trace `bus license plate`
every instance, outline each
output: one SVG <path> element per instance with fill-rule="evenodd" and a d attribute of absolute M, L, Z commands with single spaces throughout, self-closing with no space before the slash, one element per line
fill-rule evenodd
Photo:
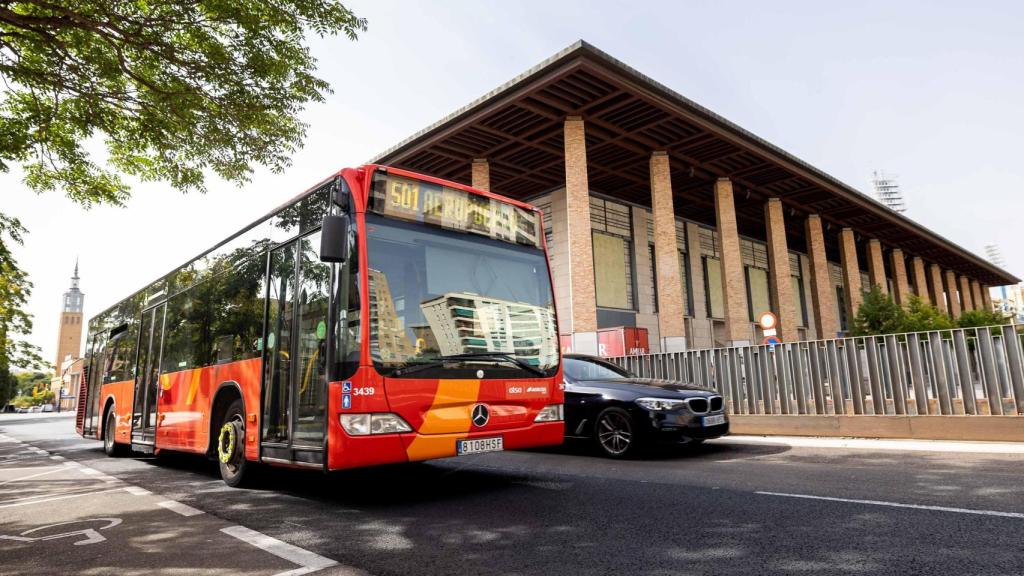
<path fill-rule="evenodd" d="M 715 415 L 707 416 L 703 417 L 703 426 L 706 427 L 720 425 L 725 423 L 725 418 L 724 414 Z"/>
<path fill-rule="evenodd" d="M 503 450 L 503 437 L 494 437 L 490 438 L 482 438 L 457 440 L 457 455 L 465 455 L 499 451 Z"/>

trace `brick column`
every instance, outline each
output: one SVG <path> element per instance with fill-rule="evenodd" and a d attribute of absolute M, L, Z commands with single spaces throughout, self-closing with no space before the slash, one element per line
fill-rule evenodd
<path fill-rule="evenodd" d="M 897 248 L 892 250 L 891 255 L 891 265 L 894 276 L 894 284 L 895 290 L 894 299 L 897 304 L 901 306 L 906 306 L 908 302 L 910 293 L 908 282 L 907 271 L 904 253 L 901 249 Z"/>
<path fill-rule="evenodd" d="M 783 206 L 779 198 L 770 198 L 765 205 L 765 216 L 767 235 L 767 248 L 769 264 L 769 274 L 771 295 L 779 320 L 779 330 L 783 341 L 790 342 L 799 340 L 797 310 L 790 272 L 789 256 L 785 225 Z"/>
<path fill-rule="evenodd" d="M 969 278 L 965 276 L 958 276 L 959 290 L 962 302 L 962 311 L 965 312 L 971 311 L 976 309 L 976 306 L 973 301 L 971 291 Z"/>
<path fill-rule="evenodd" d="M 958 319 L 961 314 L 961 303 L 959 298 L 956 277 L 955 273 L 951 270 L 944 270 L 944 285 L 948 300 L 949 312 L 953 319 Z"/>
<path fill-rule="evenodd" d="M 589 190 L 584 121 L 578 117 L 568 117 L 564 124 L 564 145 L 569 251 L 569 268 L 571 292 L 570 312 L 573 329 L 573 350 L 581 353 L 598 354 L 596 297 L 589 196 Z"/>
<path fill-rule="evenodd" d="M 843 228 L 840 234 L 840 250 L 841 258 L 848 325 L 852 324 L 863 298 L 860 271 L 856 249 L 855 234 L 851 228 Z"/>
<path fill-rule="evenodd" d="M 876 239 L 869 239 L 867 249 L 869 280 L 872 286 L 862 288 L 868 290 L 873 286 L 878 284 L 883 294 L 889 294 L 887 279 L 885 273 L 883 252 L 880 241 Z"/>
<path fill-rule="evenodd" d="M 489 164 L 487 159 L 474 159 L 472 163 L 472 181 L 471 186 L 477 189 L 490 192 Z"/>
<path fill-rule="evenodd" d="M 990 287 L 987 285 L 981 285 L 981 297 L 984 304 L 986 310 L 992 311 L 993 309 L 991 298 Z"/>
<path fill-rule="evenodd" d="M 925 302 L 930 302 L 930 295 L 927 286 L 927 279 L 924 262 L 921 258 L 914 256 L 911 263 L 914 282 L 915 294 Z"/>
<path fill-rule="evenodd" d="M 653 152 L 649 162 L 652 212 L 655 248 L 655 269 L 657 277 L 657 292 L 659 327 L 661 350 L 665 352 L 682 351 L 686 349 L 683 295 L 676 232 L 669 159 L 665 152 Z"/>
<path fill-rule="evenodd" d="M 746 287 L 740 250 L 732 182 L 727 178 L 720 178 L 716 181 L 714 189 L 717 230 L 720 238 L 725 320 L 727 341 L 733 345 L 749 345 L 752 333 L 747 304 Z"/>
<path fill-rule="evenodd" d="M 986 310 L 986 305 L 983 299 L 981 287 L 980 283 L 976 280 L 971 279 L 970 283 L 973 303 L 976 310 Z"/>
<path fill-rule="evenodd" d="M 825 339 L 834 338 L 840 330 L 839 321 L 836 312 L 835 292 L 832 287 L 826 254 L 823 231 L 820 216 L 816 214 L 810 214 L 807 219 L 805 225 L 805 232 L 809 264 L 811 311 L 815 319 L 815 324 L 818 338 Z"/>
<path fill-rule="evenodd" d="M 941 270 L 937 264 L 931 264 L 929 267 L 929 273 L 931 284 L 931 295 L 932 303 L 944 313 L 949 312 L 944 294 Z"/>

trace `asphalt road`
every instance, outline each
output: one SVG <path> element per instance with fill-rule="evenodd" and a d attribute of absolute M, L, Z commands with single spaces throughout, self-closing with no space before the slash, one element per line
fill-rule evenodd
<path fill-rule="evenodd" d="M 773 444 L 740 439 L 711 442 L 694 449 L 668 451 L 644 460 L 614 462 L 593 456 L 580 446 L 550 451 L 501 453 L 324 476 L 310 472 L 271 470 L 255 489 L 237 490 L 223 486 L 212 463 L 192 457 L 106 459 L 98 443 L 75 436 L 68 416 L 8 415 L 0 416 L 0 574 L 361 574 L 646 574 L 685 575 L 708 574 L 1024 574 L 1024 454 L 924 451 Z"/>

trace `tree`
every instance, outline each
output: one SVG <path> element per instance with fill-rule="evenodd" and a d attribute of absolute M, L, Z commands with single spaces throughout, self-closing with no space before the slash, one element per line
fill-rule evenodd
<path fill-rule="evenodd" d="M 0 381 L 7 383 L 11 377 L 10 367 L 31 368 L 42 367 L 43 363 L 37 347 L 17 337 L 31 333 L 32 327 L 32 318 L 23 309 L 31 293 L 32 285 L 27 276 L 17 265 L 9 248 L 9 244 L 21 244 L 25 230 L 17 219 L 0 214 Z"/>
<path fill-rule="evenodd" d="M 1006 323 L 1007 319 L 1003 316 L 990 310 L 972 310 L 964 312 L 957 321 L 957 326 L 963 328 L 977 327 L 996 326 L 1001 325 Z"/>
<path fill-rule="evenodd" d="M 905 312 L 904 322 L 902 332 L 918 332 L 938 330 L 947 330 L 955 327 L 948 316 L 936 307 L 916 296 L 912 295 L 909 299 Z"/>
<path fill-rule="evenodd" d="M 122 174 L 144 181 L 164 181 L 182 192 L 205 191 L 205 177 L 211 173 L 240 185 L 248 181 L 256 164 L 280 173 L 289 163 L 291 154 L 301 146 L 307 127 L 297 116 L 309 102 L 321 102 L 331 87 L 315 75 L 316 61 L 303 41 L 309 32 L 321 37 L 343 34 L 354 41 L 367 23 L 336 0 L 165 0 L 158 2 L 112 2 L 108 0 L 0 0 L 0 78 L 4 85 L 0 103 L 0 171 L 8 171 L 13 163 L 24 167 L 26 185 L 35 192 L 60 191 L 86 207 L 98 203 L 123 204 L 131 194 Z M 5 375 L 10 365 L 26 367 L 38 358 L 37 349 L 13 337 L 31 331 L 31 318 L 21 311 L 32 285 L 7 250 L 11 243 L 20 243 L 25 230 L 15 218 L 0 214 L 0 373 Z M 103 143 L 106 159 L 105 166 L 85 149 L 85 142 Z"/>
<path fill-rule="evenodd" d="M 0 74 L 7 85 L 0 108 L 0 169 L 7 170 L 9 162 L 25 165 L 27 186 L 38 192 L 60 190 L 85 205 L 100 202 L 122 204 L 130 192 L 118 172 L 146 181 L 165 180 L 180 191 L 204 190 L 204 171 L 210 171 L 227 180 L 240 183 L 247 181 L 256 163 L 281 172 L 304 137 L 307 126 L 296 117 L 309 101 L 322 101 L 330 86 L 315 75 L 316 61 L 302 40 L 309 31 L 321 37 L 342 33 L 354 40 L 367 23 L 336 0 L 295 0 L 112 2 L 106 0 L 22 1 L 0 0 Z M 92 137 L 102 138 L 108 157 L 109 169 L 98 164 L 82 146 Z"/>
<path fill-rule="evenodd" d="M 869 291 L 864 293 L 863 300 L 853 320 L 850 332 L 854 336 L 863 336 L 901 332 L 904 324 L 904 311 L 893 300 L 889 295 L 881 291 L 880 286 L 874 285 Z"/>

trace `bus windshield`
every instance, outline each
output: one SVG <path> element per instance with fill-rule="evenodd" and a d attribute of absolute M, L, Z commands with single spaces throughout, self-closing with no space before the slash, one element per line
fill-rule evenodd
<path fill-rule="evenodd" d="M 446 363 L 437 360 L 458 355 L 512 357 L 552 376 L 557 370 L 559 356 L 554 309 L 545 251 L 534 245 L 528 245 L 367 213 L 366 222 L 370 316 L 370 350 L 375 365 L 382 374 L 399 376 L 412 365 L 435 363 L 440 377 L 458 377 L 445 373 Z M 533 374 L 520 368 L 521 377 L 537 377 Z M 416 377 L 430 377 L 421 372 Z"/>

